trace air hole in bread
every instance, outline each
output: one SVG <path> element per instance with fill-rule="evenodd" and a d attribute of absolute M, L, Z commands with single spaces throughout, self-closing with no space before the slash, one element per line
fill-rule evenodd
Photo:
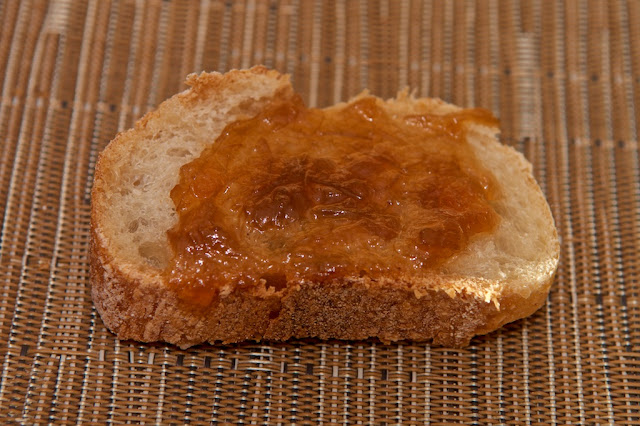
<path fill-rule="evenodd" d="M 148 221 L 144 218 L 137 218 L 128 223 L 127 230 L 131 233 L 135 233 L 142 227 L 144 227 L 148 225 Z"/>
<path fill-rule="evenodd" d="M 261 278 L 265 280 L 267 288 L 272 287 L 275 291 L 279 291 L 287 287 L 287 279 L 285 274 L 279 273 L 275 273 L 273 274 L 264 274 Z"/>
<path fill-rule="evenodd" d="M 130 233 L 135 233 L 138 229 L 139 223 L 138 219 L 136 219 L 130 222 L 129 223 L 127 228 Z"/>
<path fill-rule="evenodd" d="M 175 157 L 187 157 L 191 156 L 191 151 L 188 150 L 184 148 L 180 148 L 174 147 L 167 150 L 167 155 Z"/>
<path fill-rule="evenodd" d="M 146 241 L 140 244 L 138 251 L 140 255 L 149 265 L 160 269 L 165 267 L 168 262 L 168 255 L 165 248 L 166 243 Z"/>
<path fill-rule="evenodd" d="M 272 320 L 276 319 L 280 314 L 280 309 L 275 309 L 271 311 L 270 311 L 269 315 L 269 319 Z"/>

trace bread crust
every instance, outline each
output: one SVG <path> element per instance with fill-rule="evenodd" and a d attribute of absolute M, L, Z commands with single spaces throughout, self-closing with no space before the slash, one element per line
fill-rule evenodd
<path fill-rule="evenodd" d="M 200 343 L 230 343 L 248 340 L 286 340 L 292 338 L 330 338 L 356 340 L 376 337 L 385 342 L 405 340 L 430 341 L 434 344 L 455 347 L 466 346 L 473 336 L 490 332 L 507 323 L 530 315 L 543 305 L 557 266 L 559 249 L 555 227 L 553 231 L 555 246 L 544 274 L 535 278 L 534 290 L 528 292 L 514 289 L 506 283 L 497 283 L 473 277 L 435 274 L 417 280 L 413 277 L 374 280 L 368 277 L 349 277 L 321 283 L 304 281 L 290 282 L 280 291 L 260 285 L 248 290 L 233 290 L 224 294 L 214 303 L 206 308 L 198 309 L 183 303 L 165 283 L 159 270 L 149 265 L 128 262 L 113 246 L 108 229 L 102 224 L 104 216 L 110 214 L 105 195 L 111 188 L 108 173 L 115 157 L 127 154 L 127 144 L 135 143 L 138 134 L 160 117 L 171 102 L 194 103 L 204 98 L 220 96 L 221 90 L 241 80 L 260 75 L 273 79 L 282 79 L 282 75 L 261 66 L 247 71 L 191 76 L 187 80 L 192 88 L 174 97 L 141 119 L 134 129 L 120 134 L 101 155 L 97 166 L 92 196 L 90 259 L 93 301 L 105 325 L 121 339 L 131 339 L 144 342 L 163 341 L 185 348 Z M 498 149 L 525 177 L 525 184 L 535 195 L 535 207 L 544 210 L 545 217 L 553 227 L 553 219 L 542 194 L 531 174 L 531 166 L 519 153 L 499 144 L 486 149 Z M 457 108 L 436 99 L 414 100 L 405 93 L 387 104 L 398 113 L 409 112 L 415 108 L 426 108 L 443 113 Z M 278 90 L 291 90 L 286 79 Z"/>
<path fill-rule="evenodd" d="M 184 304 L 166 287 L 157 283 L 145 282 L 121 269 L 109 256 L 97 235 L 92 233 L 91 251 L 92 297 L 105 325 L 121 339 L 130 339 L 145 342 L 164 341 L 184 348 L 204 342 L 215 343 L 233 343 L 248 340 L 287 340 L 291 338 L 306 338 L 362 340 L 375 336 L 384 342 L 407 340 L 418 341 L 430 341 L 434 344 L 450 347 L 465 347 L 473 336 L 490 332 L 513 320 L 514 315 L 525 317 L 539 309 L 547 297 L 543 291 L 528 299 L 514 294 L 505 294 L 498 297 L 499 305 L 463 291 L 452 297 L 444 290 L 425 288 L 418 293 L 413 282 L 403 281 L 373 280 L 369 278 L 343 279 L 322 283 L 307 282 L 290 283 L 280 292 L 271 292 L 260 286 L 249 291 L 233 292 L 205 309 L 197 310 Z M 550 286 L 551 279 L 544 286 Z"/>

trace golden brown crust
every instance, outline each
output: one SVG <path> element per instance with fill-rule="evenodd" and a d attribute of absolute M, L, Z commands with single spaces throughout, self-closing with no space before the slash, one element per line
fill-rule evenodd
<path fill-rule="evenodd" d="M 466 277 L 436 276 L 416 282 L 410 277 L 397 281 L 374 280 L 359 277 L 324 283 L 303 282 L 289 283 L 279 294 L 261 287 L 247 291 L 230 293 L 208 308 L 197 310 L 184 304 L 164 283 L 158 270 L 146 264 L 131 263 L 114 250 L 110 235 L 103 223 L 103 217 L 110 213 L 104 193 L 110 190 L 111 169 L 115 157 L 127 155 L 129 147 L 176 102 L 188 107 L 202 99 L 220 97 L 223 90 L 235 81 L 253 76 L 266 76 L 271 79 L 285 79 L 279 74 L 261 66 L 247 71 L 234 71 L 224 75 L 212 74 L 190 75 L 187 82 L 193 88 L 178 95 L 138 121 L 135 128 L 119 135 L 101 155 L 96 169 L 91 219 L 91 237 L 90 254 L 92 293 L 95 305 L 106 326 L 121 338 L 147 342 L 164 341 L 185 347 L 204 342 L 239 342 L 245 340 L 281 340 L 310 337 L 348 339 L 362 339 L 377 337 L 384 341 L 415 340 L 453 347 L 465 346 L 473 336 L 490 332 L 509 322 L 533 314 L 544 302 L 553 276 L 546 276 L 529 295 L 503 285 Z M 520 155 L 500 145 L 505 156 L 513 161 L 516 168 L 524 170 L 528 187 L 532 188 L 549 221 L 553 222 L 545 201 L 530 173 L 530 165 Z M 418 108 L 445 112 L 457 108 L 438 100 L 412 100 L 401 94 L 394 104 L 395 111 Z M 555 258 L 549 261 L 557 265 L 557 234 L 556 239 Z M 291 90 L 287 82 L 280 90 Z M 251 105 L 244 105 L 250 114 Z"/>

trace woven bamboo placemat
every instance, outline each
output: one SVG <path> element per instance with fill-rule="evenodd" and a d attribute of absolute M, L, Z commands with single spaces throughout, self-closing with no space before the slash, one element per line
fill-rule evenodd
<path fill-rule="evenodd" d="M 456 1 L 245 1 L 4 1 L 0 2 L 0 214 L 0 420 L 4 423 L 226 423 L 387 423 L 554 424 L 597 423 L 640 424 L 640 173 L 637 128 L 640 116 L 640 2 Z M 89 197 L 96 156 L 109 140 L 167 97 L 182 89 L 188 72 L 246 67 L 260 63 L 291 74 L 296 88 L 310 105 L 321 106 L 347 99 L 366 87 L 386 98 L 407 85 L 420 95 L 440 97 L 456 104 L 489 108 L 502 119 L 502 140 L 526 154 L 549 201 L 561 235 L 561 264 L 547 304 L 534 316 L 472 341 L 469 349 L 453 350 L 409 343 L 386 345 L 377 342 L 297 341 L 281 344 L 204 345 L 183 351 L 171 346 L 118 341 L 106 330 L 91 303 L 88 279 Z"/>

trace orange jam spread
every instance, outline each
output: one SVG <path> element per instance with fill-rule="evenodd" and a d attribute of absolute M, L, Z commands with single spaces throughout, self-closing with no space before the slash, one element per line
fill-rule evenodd
<path fill-rule="evenodd" d="M 321 282 L 346 276 L 396 276 L 420 274 L 435 268 L 463 249 L 475 235 L 492 230 L 500 220 L 490 203 L 498 196 L 493 176 L 479 165 L 466 139 L 465 121 L 495 126 L 497 120 L 487 111 L 479 109 L 463 110 L 445 115 L 413 115 L 393 118 L 370 97 L 365 97 L 347 106 L 327 111 L 307 108 L 297 95 L 274 103 L 255 117 L 229 124 L 214 144 L 206 148 L 199 158 L 181 167 L 179 184 L 170 192 L 180 220 L 167 234 L 174 254 L 167 271 L 169 284 L 184 299 L 202 306 L 210 304 L 222 287 L 231 284 L 236 291 L 262 282 L 280 291 L 288 281 L 312 280 Z"/>

